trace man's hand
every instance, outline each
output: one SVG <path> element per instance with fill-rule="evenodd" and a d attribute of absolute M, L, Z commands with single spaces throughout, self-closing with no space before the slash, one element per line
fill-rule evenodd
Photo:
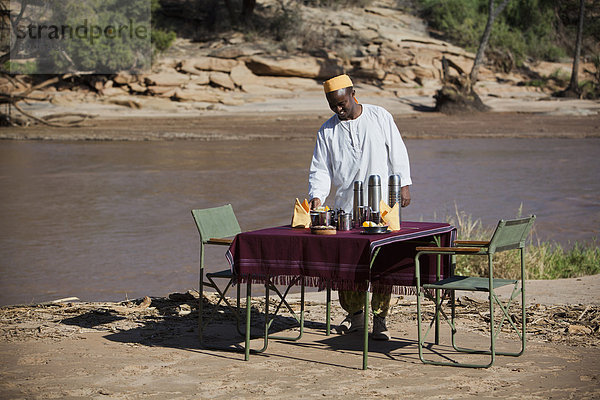
<path fill-rule="evenodd" d="M 403 186 L 405 187 L 401 187 L 401 206 L 404 207 L 408 206 L 410 204 L 411 200 L 409 186 Z"/>
<path fill-rule="evenodd" d="M 310 208 L 311 210 L 315 210 L 316 209 L 322 205 L 321 200 L 318 198 L 314 198 L 310 200 Z"/>

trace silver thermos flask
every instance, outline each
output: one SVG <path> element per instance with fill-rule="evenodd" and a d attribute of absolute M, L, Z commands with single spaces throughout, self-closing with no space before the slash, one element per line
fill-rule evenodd
<path fill-rule="evenodd" d="M 354 192 L 353 213 L 353 217 L 356 225 L 358 224 L 360 219 L 360 207 L 364 206 L 364 202 L 363 181 L 354 181 Z"/>
<path fill-rule="evenodd" d="M 401 203 L 401 180 L 399 175 L 390 175 L 388 181 L 388 191 L 389 201 L 388 203 L 391 208 L 397 203 Z"/>
<path fill-rule="evenodd" d="M 380 212 L 379 204 L 381 199 L 381 180 L 379 175 L 371 175 L 368 179 L 368 204 L 372 212 Z"/>
<path fill-rule="evenodd" d="M 392 207 L 397 203 L 400 203 L 399 216 L 399 220 L 401 221 L 401 179 L 399 175 L 390 175 L 388 181 L 388 186 L 389 206 Z"/>

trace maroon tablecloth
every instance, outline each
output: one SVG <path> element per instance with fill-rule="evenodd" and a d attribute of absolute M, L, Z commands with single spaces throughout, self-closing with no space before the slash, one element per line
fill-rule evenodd
<path fill-rule="evenodd" d="M 361 229 L 344 232 L 338 231 L 336 235 L 316 235 L 311 233 L 309 229 L 294 229 L 289 226 L 283 226 L 242 233 L 236 236 L 227 253 L 227 258 L 240 282 L 264 283 L 267 276 L 280 284 L 286 284 L 298 276 L 304 276 L 306 286 L 325 287 L 329 285 L 336 290 L 366 290 L 370 285 L 374 291 L 386 290 L 390 287 L 415 286 L 414 265 L 415 247 L 431 244 L 434 236 L 438 235 L 441 240 L 440 246 L 450 246 L 456 229 L 447 223 L 417 222 L 403 221 L 401 231 L 384 234 L 372 235 L 363 234 Z M 435 281 L 436 268 L 435 257 L 422 257 L 422 282 L 426 283 Z M 449 269 L 449 257 L 442 257 L 442 276 L 447 276 Z M 369 267 L 371 258 L 377 248 L 381 248 L 371 270 Z"/>

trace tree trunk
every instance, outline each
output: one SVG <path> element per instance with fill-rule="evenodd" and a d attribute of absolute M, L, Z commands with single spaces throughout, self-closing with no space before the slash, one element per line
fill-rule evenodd
<path fill-rule="evenodd" d="M 247 24 L 249 23 L 255 7 L 256 5 L 256 0 L 243 0 L 241 16 L 242 23 Z"/>
<path fill-rule="evenodd" d="M 482 62 L 483 58 L 491 33 L 493 24 L 496 18 L 503 10 L 510 0 L 504 0 L 495 10 L 494 7 L 495 0 L 489 0 L 488 9 L 489 7 L 489 13 L 488 18 L 484 32 L 482 37 L 480 43 L 474 62 L 472 69 L 469 76 L 471 86 L 474 85 L 477 80 L 479 69 Z"/>
<path fill-rule="evenodd" d="M 231 0 L 224 0 L 230 19 L 231 23 L 233 26 L 237 25 L 238 21 L 234 6 Z"/>
<path fill-rule="evenodd" d="M 9 28 L 13 31 L 16 31 L 16 28 L 20 22 L 28 6 L 29 0 L 23 0 L 21 3 L 20 13 L 13 19 L 10 18 L 9 2 L 2 2 L 0 5 L 0 10 L 2 13 L 4 19 L 5 14 L 8 22 L 4 21 L 12 26 Z M 12 47 L 4 54 L 0 56 L 0 66 L 4 65 L 5 62 L 10 60 L 12 55 L 13 57 L 18 51 L 18 41 L 15 41 Z"/>
<path fill-rule="evenodd" d="M 574 58 L 572 68 L 572 72 L 570 82 L 566 92 L 571 92 L 578 95 L 579 93 L 578 75 L 579 67 L 579 62 L 581 50 L 582 42 L 583 31 L 584 9 L 585 0 L 580 0 L 579 19 L 576 42 Z"/>
<path fill-rule="evenodd" d="M 234 26 L 238 25 L 239 22 L 246 25 L 250 23 L 250 19 L 254 11 L 256 4 L 256 0 L 242 0 L 241 5 L 241 10 L 239 13 L 239 18 L 236 12 L 236 8 L 231 0 L 224 0 L 228 13 L 230 17 L 231 23 Z M 236 4 L 240 4 L 237 1 Z"/>

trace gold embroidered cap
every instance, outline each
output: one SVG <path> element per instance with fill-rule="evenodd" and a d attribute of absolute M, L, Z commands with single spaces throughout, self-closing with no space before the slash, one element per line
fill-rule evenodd
<path fill-rule="evenodd" d="M 341 75 L 337 76 L 328 80 L 323 83 L 324 91 L 326 93 L 332 92 L 340 89 L 349 87 L 354 86 L 349 76 L 345 74 Z"/>

